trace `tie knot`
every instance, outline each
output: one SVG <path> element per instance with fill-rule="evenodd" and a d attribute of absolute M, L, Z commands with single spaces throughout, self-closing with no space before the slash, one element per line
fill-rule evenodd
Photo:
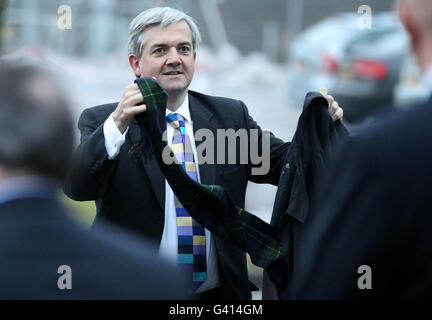
<path fill-rule="evenodd" d="M 170 113 L 170 114 L 166 116 L 168 122 L 172 127 L 176 129 L 178 128 L 185 127 L 185 121 L 183 117 L 180 114 L 176 113 Z"/>

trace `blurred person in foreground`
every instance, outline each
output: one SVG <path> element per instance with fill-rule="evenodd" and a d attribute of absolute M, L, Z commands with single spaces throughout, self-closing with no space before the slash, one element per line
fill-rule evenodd
<path fill-rule="evenodd" d="M 142 93 L 136 84 L 130 84 L 125 90 L 120 102 L 102 105 L 84 110 L 78 124 L 81 134 L 81 142 L 75 152 L 69 179 L 64 192 L 74 200 L 95 200 L 97 208 L 96 224 L 106 219 L 150 238 L 159 244 L 161 254 L 177 262 L 190 271 L 196 297 L 203 299 L 251 299 L 245 253 L 223 239 L 205 230 L 192 219 L 179 202 L 153 157 L 150 161 L 139 160 L 134 162 L 129 153 L 137 145 L 130 143 L 142 139 L 135 117 L 146 111 Z M 168 94 L 166 127 L 169 145 L 177 144 L 174 149 L 178 150 L 177 141 L 188 141 L 189 150 L 184 160 L 197 181 L 207 184 L 218 184 L 224 186 L 238 205 L 244 207 L 247 182 L 278 184 L 289 144 L 270 134 L 270 167 L 267 173 L 254 176 L 251 171 L 256 164 L 252 164 L 248 156 L 248 163 L 239 163 L 240 147 L 236 145 L 237 162 L 233 164 L 200 163 L 194 136 L 199 129 L 209 129 L 215 138 L 218 129 L 242 129 L 258 131 L 258 141 L 262 141 L 262 130 L 250 116 L 244 102 L 226 98 L 208 96 L 188 89 L 193 77 L 198 44 L 200 40 L 200 33 L 193 19 L 182 12 L 171 8 L 152 8 L 141 13 L 130 24 L 128 47 L 130 65 L 136 77 L 153 77 Z M 324 92 L 326 108 L 334 121 L 342 118 L 342 109 Z"/>
<path fill-rule="evenodd" d="M 318 200 L 322 209 L 315 210 L 308 232 L 296 255 L 299 269 L 291 298 L 299 299 L 370 299 L 388 298 L 401 299 L 423 299 L 432 297 L 432 111 L 432 97 L 425 102 L 414 106 L 410 110 L 394 115 L 354 137 L 343 148 L 330 175 L 331 188 L 321 188 L 324 192 Z M 402 22 L 410 36 L 412 48 L 416 56 L 423 75 L 423 82 L 432 91 L 432 2 L 428 0 L 401 0 L 398 4 L 398 11 Z"/>
<path fill-rule="evenodd" d="M 73 146 L 73 126 L 66 102 L 52 74 L 31 60 L 0 60 L 0 293 L 0 299 L 181 299 L 186 297 L 186 291 L 181 278 L 168 263 L 155 259 L 154 254 L 155 249 L 141 240 L 129 236 L 113 227 L 106 226 L 97 232 L 91 233 L 77 224 L 57 200 L 57 192 L 66 175 Z"/>

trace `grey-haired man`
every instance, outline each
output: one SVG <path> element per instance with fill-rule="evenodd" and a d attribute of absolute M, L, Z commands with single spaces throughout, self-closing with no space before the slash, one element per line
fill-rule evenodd
<path fill-rule="evenodd" d="M 94 107 L 84 111 L 79 121 L 81 133 L 81 143 L 75 153 L 69 182 L 64 191 L 75 200 L 95 200 L 97 207 L 96 224 L 100 218 L 105 218 L 156 241 L 159 245 L 160 254 L 177 262 L 178 242 L 175 196 L 162 174 L 155 160 L 135 164 L 127 153 L 125 141 L 136 141 L 140 134 L 138 126 L 134 124 L 134 117 L 146 110 L 141 92 L 135 83 L 126 87 L 120 102 Z M 249 115 L 246 107 L 241 101 L 225 98 L 208 96 L 188 89 L 193 77 L 197 46 L 200 41 L 199 31 L 193 20 L 183 12 L 170 8 L 153 8 L 140 13 L 130 24 L 129 39 L 129 63 L 136 77 L 154 77 L 168 93 L 167 113 L 175 112 L 185 118 L 185 130 L 190 138 L 195 160 L 199 160 L 194 133 L 201 129 L 208 129 L 216 136 L 217 129 L 257 129 L 261 142 L 262 130 Z M 202 299 L 251 299 L 245 253 L 205 230 L 207 268 L 205 282 L 194 292 Z M 252 163 L 218 164 L 203 163 L 196 167 L 199 182 L 207 184 L 223 185 L 239 206 L 244 206 L 247 181 L 277 185 L 289 143 L 285 143 L 271 134 L 270 139 L 270 171 L 265 175 L 251 175 Z M 341 118 L 342 110 L 330 100 L 329 112 L 335 120 Z M 168 145 L 174 129 L 167 124 Z"/>

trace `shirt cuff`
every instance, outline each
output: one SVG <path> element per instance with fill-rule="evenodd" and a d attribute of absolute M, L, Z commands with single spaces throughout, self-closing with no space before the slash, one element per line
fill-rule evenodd
<path fill-rule="evenodd" d="M 119 130 L 116 125 L 113 118 L 113 114 L 111 114 L 105 122 L 103 127 L 103 131 L 105 140 L 105 146 L 109 159 L 113 159 L 119 154 L 121 146 L 124 144 L 129 127 L 125 131 L 123 134 Z"/>

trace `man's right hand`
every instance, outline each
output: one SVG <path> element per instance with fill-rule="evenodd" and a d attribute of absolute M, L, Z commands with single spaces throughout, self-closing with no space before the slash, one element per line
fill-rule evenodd
<path fill-rule="evenodd" d="M 143 103 L 143 97 L 139 89 L 137 84 L 132 84 L 127 86 L 124 92 L 121 100 L 116 108 L 113 113 L 113 118 L 116 125 L 120 132 L 123 134 L 129 126 L 133 123 L 135 115 L 146 111 L 146 104 L 139 105 L 137 104 Z"/>

